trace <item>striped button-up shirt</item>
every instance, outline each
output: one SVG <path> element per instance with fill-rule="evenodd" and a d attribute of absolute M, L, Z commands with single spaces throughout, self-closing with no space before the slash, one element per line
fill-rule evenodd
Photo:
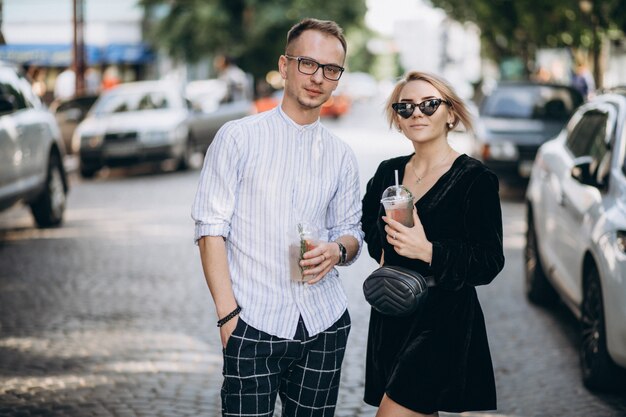
<path fill-rule="evenodd" d="M 294 245 L 300 244 L 296 224 L 306 222 L 322 229 L 322 240 L 333 241 L 344 234 L 357 238 L 360 254 L 363 236 L 360 226 L 361 208 L 358 169 L 354 153 L 348 145 L 329 132 L 319 121 L 305 126 L 297 125 L 278 107 L 273 110 L 228 123 L 221 128 L 207 152 L 192 210 L 192 217 L 195 221 L 195 241 L 204 236 L 221 236 L 225 238 L 229 267 L 235 299 L 242 308 L 241 317 L 245 322 L 261 331 L 286 339 L 294 337 L 300 315 L 311 336 L 325 330 L 338 320 L 347 307 L 347 299 L 336 269 L 332 269 L 320 282 L 310 285 L 291 279 L 291 275 L 299 272 L 290 261 Z"/>

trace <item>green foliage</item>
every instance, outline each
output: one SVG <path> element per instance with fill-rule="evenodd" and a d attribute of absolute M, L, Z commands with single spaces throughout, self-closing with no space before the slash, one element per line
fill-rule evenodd
<path fill-rule="evenodd" d="M 154 23 L 147 33 L 154 45 L 163 49 L 172 57 L 180 61 L 195 62 L 219 53 L 226 53 L 236 58 L 239 64 L 245 71 L 253 74 L 255 78 L 264 77 L 267 72 L 276 68 L 279 55 L 284 52 L 287 31 L 298 21 L 306 17 L 334 20 L 343 27 L 346 32 L 350 29 L 363 26 L 363 19 L 366 11 L 365 0 L 344 1 L 328 0 L 276 0 L 270 1 L 249 0 L 141 0 L 140 4 L 149 12 L 158 7 L 168 8 L 164 17 Z"/>
<path fill-rule="evenodd" d="M 587 0 L 587 2 L 578 0 L 475 0 L 470 2 L 466 0 L 431 0 L 434 6 L 443 8 L 450 16 L 459 21 L 472 21 L 480 27 L 483 47 L 486 55 L 499 62 L 506 57 L 513 56 L 522 58 L 526 63 L 530 62 L 538 48 L 548 47 L 552 48 L 563 47 L 591 49 L 596 45 L 595 39 L 616 30 L 626 32 L 626 2 L 622 0 Z"/>

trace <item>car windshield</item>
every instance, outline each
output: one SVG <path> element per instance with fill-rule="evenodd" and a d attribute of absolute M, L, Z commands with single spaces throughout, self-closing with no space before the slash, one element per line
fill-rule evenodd
<path fill-rule="evenodd" d="M 541 119 L 558 120 L 567 120 L 573 112 L 582 102 L 582 98 L 569 89 L 551 86 L 529 85 L 522 85 L 500 86 L 483 102 L 481 110 L 483 116 L 499 118 Z"/>
<path fill-rule="evenodd" d="M 103 115 L 115 113 L 134 112 L 147 110 L 170 109 L 174 107 L 171 100 L 164 91 L 152 91 L 144 92 L 127 92 L 113 93 L 102 96 L 95 106 L 94 111 L 96 115 Z"/>

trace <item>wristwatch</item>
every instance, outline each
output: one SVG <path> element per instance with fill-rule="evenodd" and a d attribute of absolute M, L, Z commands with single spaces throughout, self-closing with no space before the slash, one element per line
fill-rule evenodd
<path fill-rule="evenodd" d="M 337 243 L 339 247 L 340 253 L 340 259 L 338 265 L 342 265 L 346 263 L 347 259 L 347 251 L 344 245 L 338 241 L 335 241 L 335 243 Z"/>

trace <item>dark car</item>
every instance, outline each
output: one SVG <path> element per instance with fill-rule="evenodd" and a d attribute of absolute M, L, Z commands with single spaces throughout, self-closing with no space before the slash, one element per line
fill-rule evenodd
<path fill-rule="evenodd" d="M 65 210 L 68 182 L 63 164 L 64 148 L 58 126 L 53 116 L 33 92 L 30 84 L 17 68 L 9 64 L 0 62 L 0 210 L 4 210 L 19 202 L 28 203 L 38 227 L 49 227 L 61 224 Z"/>
<path fill-rule="evenodd" d="M 62 138 L 65 146 L 66 152 L 71 153 L 71 142 L 74 131 L 78 125 L 86 116 L 91 107 L 97 99 L 99 95 L 85 95 L 67 99 L 58 99 L 52 102 L 49 107 L 50 111 L 54 114 L 60 129 Z"/>
<path fill-rule="evenodd" d="M 583 101 L 583 97 L 574 89 L 564 85 L 544 84 L 529 82 L 509 82 L 500 84 L 480 102 L 477 127 L 476 146 L 476 156 L 495 172 L 502 181 L 514 185 L 522 185 L 527 183 L 535 156 L 540 145 L 558 134 L 574 111 Z"/>

